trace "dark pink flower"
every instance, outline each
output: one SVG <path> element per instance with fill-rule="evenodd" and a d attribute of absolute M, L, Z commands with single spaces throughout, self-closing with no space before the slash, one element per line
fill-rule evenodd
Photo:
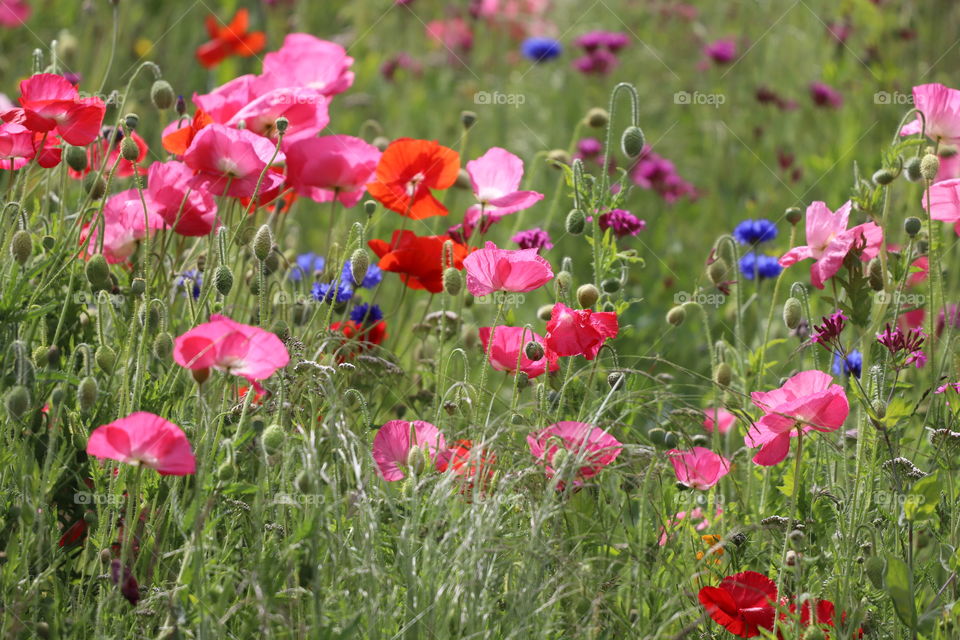
<path fill-rule="evenodd" d="M 178 337 L 174 342 L 173 360 L 181 366 L 193 370 L 207 369 L 211 367 L 252 380 L 265 380 L 289 362 L 289 355 L 282 341 L 274 334 L 259 328 L 236 322 L 222 315 L 212 314 L 209 322 L 197 326 Z"/>
<path fill-rule="evenodd" d="M 547 231 L 539 228 L 533 228 L 528 230 L 520 231 L 511 238 L 512 242 L 516 243 L 521 249 L 537 249 L 538 251 L 545 250 L 550 250 L 554 246 Z"/>
<path fill-rule="evenodd" d="M 617 336 L 619 330 L 616 312 L 595 312 L 591 310 L 574 310 L 559 302 L 554 305 L 550 319 L 546 326 L 547 332 L 544 340 L 548 355 L 565 356 L 583 355 L 587 360 L 593 360 L 606 340 Z"/>
<path fill-rule="evenodd" d="M 320 91 L 327 96 L 333 96 L 346 90 L 353 84 L 354 74 L 350 69 L 354 61 L 342 46 L 332 42 L 320 39 L 306 33 L 293 33 L 287 35 L 280 49 L 265 55 L 262 74 L 255 83 L 258 93 L 278 88 L 289 87 L 303 87 Z"/>
<path fill-rule="evenodd" d="M 157 415 L 146 412 L 136 412 L 131 415 L 95 429 L 88 439 L 86 450 L 87 454 L 102 459 L 111 459 L 127 464 L 148 466 L 163 475 L 189 475 L 195 473 L 196 463 L 189 441 L 181 428 Z"/>
<path fill-rule="evenodd" d="M 184 155 L 183 162 L 197 173 L 191 181 L 191 188 L 207 190 L 210 194 L 244 198 L 252 197 L 262 174 L 270 162 L 281 163 L 285 160 L 283 153 L 275 151 L 275 146 L 267 139 L 247 130 L 241 130 L 218 124 L 212 124 L 199 131 Z M 283 176 L 267 170 L 259 189 L 261 194 L 277 187 L 283 182 Z"/>
<path fill-rule="evenodd" d="M 693 447 L 692 449 L 684 451 L 672 449 L 667 452 L 679 483 L 694 489 L 705 490 L 715 485 L 730 469 L 730 461 L 718 454 L 703 447 Z"/>
<path fill-rule="evenodd" d="M 344 135 L 334 135 L 298 141 L 287 149 L 287 181 L 299 194 L 308 197 L 317 202 L 329 202 L 335 198 L 346 207 L 355 206 L 363 196 L 367 183 L 372 181 L 381 155 L 380 151 L 360 138 Z"/>
<path fill-rule="evenodd" d="M 589 424 L 573 421 L 561 421 L 526 437 L 532 456 L 544 465 L 548 477 L 553 477 L 556 472 L 561 469 L 568 458 L 573 458 L 577 466 L 574 475 L 574 484 L 578 485 L 595 476 L 618 457 L 622 450 L 622 444 L 605 430 Z"/>
<path fill-rule="evenodd" d="M 815 82 L 810 85 L 810 95 L 815 105 L 822 107 L 838 108 L 842 106 L 843 102 L 843 98 L 841 94 L 830 86 L 820 82 Z"/>
<path fill-rule="evenodd" d="M 499 249 L 493 242 L 487 242 L 485 248 L 473 252 L 464 259 L 463 263 L 467 276 L 467 289 L 475 296 L 484 296 L 498 291 L 515 292 L 528 292 L 537 289 L 553 278 L 553 272 L 548 261 L 538 254 L 537 249 L 527 249 L 515 250 Z"/>
<path fill-rule="evenodd" d="M 214 197 L 204 190 L 191 189 L 190 184 L 194 173 L 186 165 L 176 160 L 166 162 L 155 162 L 150 166 L 147 177 L 147 188 L 145 194 L 153 205 L 151 210 L 178 234 L 185 236 L 203 236 L 209 234 L 217 224 L 217 207 Z"/>
<path fill-rule="evenodd" d="M 703 53 L 715 63 L 719 65 L 730 63 L 737 57 L 737 49 L 736 40 L 732 38 L 723 38 L 708 44 L 703 48 Z"/>
<path fill-rule="evenodd" d="M 617 237 L 634 236 L 647 227 L 645 221 L 639 219 L 628 211 L 620 209 L 615 209 L 601 215 L 598 220 L 599 226 L 602 230 L 611 229 Z"/>
<path fill-rule="evenodd" d="M 391 420 L 383 425 L 374 437 L 373 446 L 373 456 L 380 474 L 387 481 L 397 481 L 405 479 L 406 471 L 411 469 L 420 474 L 427 468 L 442 463 L 441 455 L 447 448 L 444 437 L 435 425 L 424 421 L 415 421 Z"/>
<path fill-rule="evenodd" d="M 496 370 L 514 373 L 521 371 L 527 374 L 528 378 L 532 379 L 544 373 L 549 366 L 549 371 L 557 371 L 559 367 L 556 355 L 549 359 L 546 355 L 535 362 L 527 357 L 524 350 L 527 343 L 533 341 L 543 345 L 544 341 L 541 336 L 526 328 L 500 325 L 495 328 L 492 348 L 489 343 L 491 327 L 482 327 L 478 330 L 485 355 L 489 351 L 489 360 L 492 367 Z"/>

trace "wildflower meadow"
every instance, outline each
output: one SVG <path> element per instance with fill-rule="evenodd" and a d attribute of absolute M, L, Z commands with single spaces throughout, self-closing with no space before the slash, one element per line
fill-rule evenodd
<path fill-rule="evenodd" d="M 0 638 L 620 639 L 960 639 L 960 447 L 960 4 L 950 0 L 126 0 L 0 0 Z"/>

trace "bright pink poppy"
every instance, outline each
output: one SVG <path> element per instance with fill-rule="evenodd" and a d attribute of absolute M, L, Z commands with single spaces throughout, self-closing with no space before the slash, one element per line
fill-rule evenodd
<path fill-rule="evenodd" d="M 806 213 L 806 240 L 809 245 L 793 248 L 779 259 L 779 264 L 786 268 L 802 260 L 813 258 L 815 262 L 811 266 L 811 284 L 822 290 L 825 282 L 839 271 L 847 254 L 856 247 L 862 247 L 861 260 L 868 261 L 878 254 L 883 237 L 881 229 L 873 221 L 847 229 L 848 219 L 852 204 L 849 200 L 834 213 L 823 202 L 817 201 L 808 206 Z"/>
<path fill-rule="evenodd" d="M 335 198 L 346 207 L 355 206 L 363 196 L 367 183 L 373 180 L 381 154 L 377 148 L 361 139 L 346 135 L 334 135 L 297 141 L 287 149 L 287 181 L 299 194 L 318 202 L 329 202 Z"/>
<path fill-rule="evenodd" d="M 543 194 L 533 191 L 521 191 L 519 188 L 524 172 L 522 159 L 500 147 L 492 147 L 480 158 L 467 162 L 466 167 L 475 197 L 480 204 L 469 207 L 465 216 L 464 223 L 469 235 L 472 228 L 479 225 L 484 231 L 492 224 L 505 216 L 530 207 L 543 198 Z"/>
<path fill-rule="evenodd" d="M 574 310 L 559 302 L 554 305 L 550 319 L 546 325 L 547 331 L 544 342 L 548 353 L 558 356 L 571 356 L 582 355 L 588 360 L 593 360 L 606 340 L 617 336 L 619 327 L 616 312 L 595 312 L 591 310 Z"/>
<path fill-rule="evenodd" d="M 722 434 L 726 434 L 736 421 L 736 417 L 730 412 L 722 408 L 708 408 L 704 410 L 705 419 L 702 424 L 706 430 L 711 432 L 715 430 Z"/>
<path fill-rule="evenodd" d="M 622 444 L 610 434 L 601 428 L 585 423 L 573 421 L 561 421 L 527 437 L 530 453 L 544 466 L 548 477 L 552 477 L 567 457 L 574 457 L 580 464 L 575 474 L 575 485 L 595 476 L 618 457 L 622 450 Z"/>
<path fill-rule="evenodd" d="M 246 129 L 273 141 L 277 140 L 279 133 L 276 127 L 277 118 L 284 117 L 288 120 L 288 127 L 283 139 L 283 150 L 296 141 L 313 138 L 329 123 L 328 105 L 330 100 L 323 93 L 316 89 L 301 87 L 287 87 L 273 90 L 254 99 L 234 114 L 226 124 L 235 127 L 242 126 Z"/>
<path fill-rule="evenodd" d="M 935 183 L 929 189 L 929 208 L 927 193 L 922 194 L 921 203 L 924 209 L 928 210 L 931 219 L 953 224 L 956 233 L 960 236 L 960 179 L 951 179 Z"/>
<path fill-rule="evenodd" d="M 698 598 L 712 619 L 733 634 L 743 638 L 751 638 L 760 634 L 759 629 L 773 630 L 775 620 L 775 604 L 777 600 L 777 588 L 775 583 L 766 576 L 752 571 L 747 571 L 725 577 L 718 587 L 705 586 L 700 589 Z"/>
<path fill-rule="evenodd" d="M 835 431 L 841 427 L 849 414 L 849 405 L 843 387 L 834 383 L 831 375 L 817 370 L 808 370 L 797 374 L 786 381 L 782 387 L 768 392 L 751 392 L 752 402 L 766 413 L 751 428 L 745 437 L 745 444 L 749 447 L 761 447 L 752 461 L 763 466 L 772 466 L 784 460 L 789 453 L 791 438 L 798 435 L 798 428 L 805 433 L 814 430 L 825 432 Z"/>
<path fill-rule="evenodd" d="M 530 360 L 524 352 L 525 345 L 532 340 L 543 345 L 543 338 L 534 332 L 523 327 L 501 326 L 496 327 L 494 334 L 492 349 L 489 345 L 491 327 L 483 327 L 479 329 L 479 335 L 485 353 L 490 352 L 489 360 L 492 367 L 496 370 L 514 373 L 521 370 L 531 379 L 543 374 L 549 365 L 549 371 L 555 371 L 559 369 L 556 355 L 550 358 L 545 356 L 536 361 Z"/>
<path fill-rule="evenodd" d="M 257 189 L 257 185 L 264 170 L 271 162 L 282 163 L 285 159 L 283 152 L 277 152 L 274 145 L 269 140 L 248 130 L 236 129 L 218 124 L 212 124 L 199 131 L 183 157 L 183 162 L 197 173 L 189 184 L 192 188 L 205 190 L 215 195 L 224 195 L 240 198 L 252 197 Z M 267 170 L 259 189 L 261 194 L 279 186 L 283 181 L 283 176 Z"/>
<path fill-rule="evenodd" d="M 10 28 L 15 28 L 21 26 L 29 18 L 31 11 L 30 6 L 23 0 L 0 0 L 0 25 Z"/>
<path fill-rule="evenodd" d="M 420 473 L 429 465 L 437 465 L 441 458 L 441 454 L 447 449 L 444 437 L 435 425 L 424 421 L 415 421 L 391 420 L 383 425 L 374 437 L 373 446 L 373 456 L 381 476 L 388 481 L 397 481 L 405 479 L 405 471 L 411 468 Z"/>
<path fill-rule="evenodd" d="M 721 455 L 703 447 L 696 446 L 689 450 L 670 449 L 667 453 L 673 466 L 678 482 L 683 485 L 697 490 L 706 490 L 714 486 L 730 469 L 730 461 Z"/>
<path fill-rule="evenodd" d="M 158 162 L 151 164 L 148 174 L 146 194 L 153 205 L 152 211 L 162 218 L 176 233 L 185 236 L 203 236 L 209 234 L 217 223 L 217 207 L 214 197 L 206 191 L 189 187 L 193 174 L 189 167 L 179 161 L 169 161 L 164 163 Z"/>
<path fill-rule="evenodd" d="M 96 97 L 81 98 L 76 87 L 61 75 L 43 73 L 33 75 L 20 83 L 21 96 L 19 100 L 21 108 L 9 110 L 0 116 L 5 122 L 16 122 L 35 132 L 44 133 L 55 130 L 68 144 L 84 147 L 99 136 L 106 108 L 103 101 Z"/>
<path fill-rule="evenodd" d="M 463 262 L 467 276 L 467 289 L 475 296 L 484 296 L 498 291 L 517 292 L 528 292 L 539 288 L 552 279 L 554 274 L 548 261 L 537 253 L 537 249 L 508 250 L 499 248 L 492 242 L 487 242 L 485 248 L 475 251 L 465 258 Z"/>
<path fill-rule="evenodd" d="M 193 101 L 205 115 L 212 119 L 214 123 L 226 124 L 234 115 L 264 92 L 256 90 L 255 85 L 258 78 L 250 73 L 238 77 L 218 87 L 208 94 L 194 94 Z"/>
<path fill-rule="evenodd" d="M 34 133 L 22 125 L 13 122 L 0 124 L 0 169 L 6 170 L 17 169 L 26 165 L 35 154 Z"/>
<path fill-rule="evenodd" d="M 960 91 L 950 88 L 938 83 L 913 86 L 913 102 L 916 109 L 923 113 L 926 125 L 925 132 L 927 136 L 934 140 L 941 140 L 954 144 L 960 143 Z M 901 128 L 900 135 L 905 136 L 920 133 L 923 128 L 923 121 L 918 114 L 916 119 Z"/>
<path fill-rule="evenodd" d="M 111 459 L 127 464 L 148 466 L 163 475 L 190 475 L 195 473 L 196 463 L 189 441 L 181 428 L 161 417 L 148 412 L 136 412 L 126 417 L 96 428 L 89 437 L 86 449 L 87 454 L 102 459 Z"/>
<path fill-rule="evenodd" d="M 257 81 L 258 91 L 287 87 L 301 86 L 321 91 L 325 96 L 333 96 L 347 90 L 354 82 L 354 73 L 349 70 L 354 60 L 346 54 L 346 50 L 338 44 L 320 39 L 305 33 L 292 33 L 285 37 L 282 47 L 277 51 L 266 54 L 263 64 L 263 72 Z"/>
<path fill-rule="evenodd" d="M 147 207 L 145 216 L 144 205 L 136 188 L 112 194 L 104 205 L 103 218 L 104 227 L 103 252 L 106 261 L 113 264 L 124 262 L 134 253 L 139 243 L 147 234 L 163 227 L 165 221 L 153 212 L 153 207 L 149 199 L 145 197 Z M 99 235 L 98 217 L 94 214 L 93 221 L 94 225 L 92 229 L 90 224 L 85 226 L 81 235 L 81 242 L 85 241 L 88 234 L 92 236 L 86 252 L 91 255 L 98 253 Z"/>
<path fill-rule="evenodd" d="M 251 380 L 265 380 L 289 362 L 289 355 L 282 341 L 274 334 L 259 328 L 239 323 L 221 315 L 212 314 L 209 322 L 197 326 L 178 337 L 174 342 L 173 358 L 177 364 L 191 370 L 213 368 Z"/>

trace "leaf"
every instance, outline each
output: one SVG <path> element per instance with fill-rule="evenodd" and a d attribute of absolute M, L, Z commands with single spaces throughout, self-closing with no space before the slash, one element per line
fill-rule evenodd
<path fill-rule="evenodd" d="M 887 554 L 886 589 L 892 600 L 896 614 L 905 625 L 912 629 L 917 629 L 917 616 L 909 569 L 903 560 L 895 556 Z"/>
<path fill-rule="evenodd" d="M 934 517 L 936 513 L 936 508 L 940 499 L 940 490 L 937 473 L 933 473 L 914 483 L 904 502 L 904 513 L 907 520 L 913 522 L 918 522 L 928 520 Z"/>

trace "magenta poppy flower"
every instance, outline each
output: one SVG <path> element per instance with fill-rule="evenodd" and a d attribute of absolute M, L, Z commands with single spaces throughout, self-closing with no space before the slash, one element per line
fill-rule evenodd
<path fill-rule="evenodd" d="M 164 226 L 164 220 L 156 215 L 151 201 L 144 194 L 147 205 L 147 215 L 144 214 L 144 206 L 137 189 L 129 189 L 111 195 L 104 206 L 103 217 L 104 227 L 103 254 L 107 261 L 112 264 L 125 262 L 136 250 L 139 242 L 148 234 Z M 84 227 L 81 237 L 81 242 L 85 241 L 88 234 L 92 237 L 87 247 L 87 254 L 92 255 L 98 253 L 99 235 L 99 225 L 94 223 L 93 228 L 89 224 Z M 95 215 L 92 222 L 98 222 Z"/>
<path fill-rule="evenodd" d="M 238 77 L 218 87 L 208 94 L 194 94 L 192 101 L 216 123 L 225 124 L 238 112 L 265 91 L 257 92 L 255 85 L 259 79 L 251 73 Z"/>
<path fill-rule="evenodd" d="M 733 61 L 737 55 L 737 49 L 736 40 L 732 38 L 722 38 L 708 44 L 703 48 L 703 53 L 718 65 L 727 64 Z"/>
<path fill-rule="evenodd" d="M 563 421 L 551 425 L 544 429 L 527 437 L 530 453 L 544 466 L 548 477 L 553 477 L 565 458 L 574 456 L 581 464 L 576 471 L 574 485 L 580 485 L 581 481 L 594 477 L 617 458 L 622 450 L 622 445 L 618 440 L 601 428 L 585 423 L 573 421 Z"/>
<path fill-rule="evenodd" d="M 353 84 L 355 74 L 349 70 L 354 61 L 343 47 L 333 42 L 322 40 L 306 33 L 293 33 L 287 35 L 280 49 L 265 55 L 262 74 L 257 80 L 256 85 L 259 92 L 285 87 L 304 87 L 317 90 L 330 97 L 343 92 Z"/>
<path fill-rule="evenodd" d="M 242 130 L 218 124 L 211 124 L 198 132 L 183 157 L 183 162 L 196 173 L 190 184 L 192 188 L 205 190 L 214 195 L 224 195 L 240 198 L 253 197 L 261 174 L 270 162 L 281 163 L 285 160 L 283 153 L 275 151 L 275 146 L 267 139 L 248 130 Z M 260 186 L 259 193 L 264 193 L 280 186 L 284 177 L 276 172 L 267 171 Z"/>
<path fill-rule="evenodd" d="M 753 459 L 755 463 L 765 466 L 772 466 L 784 460 L 789 452 L 791 438 L 798 435 L 798 427 L 805 433 L 814 430 L 825 432 L 835 431 L 841 427 L 849 414 L 849 404 L 842 386 L 833 383 L 833 378 L 829 374 L 816 370 L 809 370 L 797 374 L 786 381 L 782 387 L 768 392 L 752 392 L 751 397 L 754 404 L 766 413 L 753 425 L 745 437 L 745 445 L 752 448 L 760 446 L 760 450 Z"/>
<path fill-rule="evenodd" d="M 373 456 L 381 476 L 388 481 L 397 481 L 405 479 L 405 471 L 412 467 L 419 472 L 424 470 L 427 464 L 436 465 L 447 448 L 444 437 L 435 425 L 424 421 L 415 421 L 391 420 L 383 425 L 374 437 L 373 446 Z"/>
<path fill-rule="evenodd" d="M 679 483 L 691 488 L 705 491 L 713 486 L 730 471 L 730 461 L 718 454 L 708 449 L 698 446 L 686 451 L 672 449 L 667 452 Z"/>
<path fill-rule="evenodd" d="M 23 0 L 0 0 L 0 25 L 10 28 L 15 28 L 21 26 L 29 18 L 31 11 L 30 6 Z"/>
<path fill-rule="evenodd" d="M 181 366 L 193 370 L 213 368 L 252 380 L 265 380 L 289 362 L 289 354 L 282 341 L 274 334 L 259 328 L 239 323 L 221 315 L 213 314 L 208 322 L 197 326 L 178 337 L 174 342 L 173 360 Z"/>
<path fill-rule="evenodd" d="M 528 292 L 537 289 L 553 278 L 553 272 L 548 261 L 537 253 L 537 249 L 525 249 L 515 250 L 499 249 L 493 242 L 487 242 L 485 248 L 473 252 L 462 261 L 467 273 L 467 289 L 475 296 L 484 296 L 498 291 L 517 292 Z"/>
<path fill-rule="evenodd" d="M 465 216 L 464 225 L 469 229 L 481 224 L 484 230 L 503 217 L 532 206 L 545 197 L 541 193 L 534 191 L 521 191 L 519 188 L 524 172 L 522 159 L 500 147 L 493 147 L 478 159 L 467 162 L 466 166 L 475 198 L 481 204 L 471 206 Z"/>
<path fill-rule="evenodd" d="M 934 140 L 940 140 L 954 144 L 960 143 L 960 91 L 945 86 L 937 83 L 915 86 L 912 91 L 914 107 L 924 114 L 926 125 L 925 134 Z M 903 126 L 900 131 L 900 135 L 905 136 L 920 133 L 923 128 L 923 122 L 918 114 L 915 120 Z"/>
<path fill-rule="evenodd" d="M 196 463 L 189 441 L 181 428 L 161 417 L 148 412 L 136 412 L 131 415 L 95 429 L 89 437 L 86 449 L 87 454 L 102 459 L 111 459 L 127 464 L 148 466 L 163 475 L 190 475 L 195 473 Z"/>
<path fill-rule="evenodd" d="M 216 199 L 205 190 L 191 189 L 190 183 L 194 174 L 186 164 L 176 161 L 151 163 L 147 176 L 147 188 L 145 194 L 153 205 L 150 209 L 177 233 L 184 236 L 206 236 L 218 225 Z"/>
<path fill-rule="evenodd" d="M 788 267 L 802 260 L 813 258 L 815 262 L 811 267 L 811 282 L 816 288 L 823 289 L 825 282 L 839 271 L 847 254 L 856 247 L 862 246 L 861 259 L 867 262 L 878 254 L 883 237 L 881 229 L 873 221 L 847 229 L 849 214 L 852 206 L 849 200 L 834 213 L 823 202 L 817 201 L 808 206 L 806 213 L 806 240 L 808 245 L 793 248 L 779 259 L 779 264 L 784 267 Z"/>
<path fill-rule="evenodd" d="M 106 108 L 103 101 L 96 97 L 81 98 L 78 89 L 65 78 L 56 74 L 42 73 L 33 75 L 20 83 L 21 96 L 19 100 L 21 108 L 12 109 L 0 115 L 5 122 L 15 122 L 37 133 L 57 132 L 67 143 L 77 146 L 85 146 L 95 140 L 99 135 Z"/>
<path fill-rule="evenodd" d="M 928 211 L 931 219 L 953 224 L 956 232 L 960 235 L 960 179 L 950 179 L 933 184 L 929 190 L 929 208 L 927 194 L 923 194 L 921 198 L 923 208 Z"/>
<path fill-rule="evenodd" d="M 618 322 L 616 312 L 595 312 L 591 310 L 574 310 L 559 302 L 554 305 L 550 319 L 546 325 L 547 333 L 544 340 L 548 355 L 567 356 L 583 355 L 587 360 L 594 360 L 606 339 L 615 337 L 618 333 Z"/>
<path fill-rule="evenodd" d="M 492 367 L 496 370 L 514 373 L 521 370 L 531 379 L 543 374 L 549 366 L 549 371 L 557 371 L 559 367 L 556 355 L 549 359 L 546 355 L 537 361 L 530 360 L 524 352 L 524 347 L 528 342 L 533 341 L 543 345 L 543 338 L 534 332 L 523 327 L 502 326 L 496 326 L 492 349 L 489 345 L 491 327 L 483 327 L 479 329 L 479 336 L 483 345 L 484 353 L 490 352 L 489 360 Z"/>
<path fill-rule="evenodd" d="M 736 421 L 736 417 L 730 412 L 722 408 L 708 408 L 704 410 L 705 419 L 702 424 L 706 430 L 711 432 L 715 430 L 722 434 L 726 434 Z"/>
<path fill-rule="evenodd" d="M 279 134 L 275 124 L 278 118 L 283 117 L 288 120 L 288 127 L 283 139 L 282 148 L 286 151 L 290 145 L 298 141 L 313 138 L 329 123 L 328 105 L 330 99 L 317 89 L 301 87 L 288 87 L 273 90 L 257 97 L 237 111 L 227 122 L 228 126 L 238 127 L 242 125 L 246 129 L 275 142 Z"/>
<path fill-rule="evenodd" d="M 363 196 L 367 183 L 373 181 L 381 153 L 378 149 L 359 138 L 345 135 L 334 135 L 297 141 L 287 151 L 287 181 L 299 194 L 308 197 L 317 202 L 329 202 L 335 198 L 346 207 L 355 206 Z"/>

